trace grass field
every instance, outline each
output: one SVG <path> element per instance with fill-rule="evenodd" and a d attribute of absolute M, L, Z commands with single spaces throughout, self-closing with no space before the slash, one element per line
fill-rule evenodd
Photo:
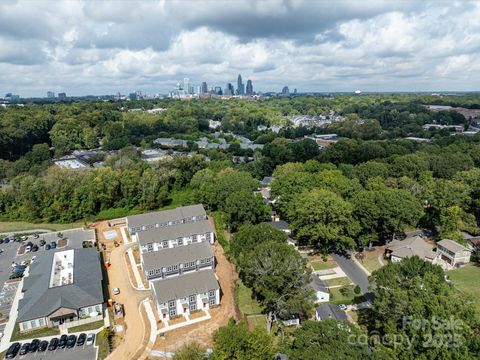
<path fill-rule="evenodd" d="M 260 327 L 265 328 L 266 326 L 266 315 L 264 314 L 260 314 L 258 315 L 251 315 L 246 317 L 249 328 L 252 329 L 256 327 Z"/>
<path fill-rule="evenodd" d="M 42 223 L 33 223 L 21 221 L 7 221 L 3 222 L 0 222 L 0 233 L 2 232 L 17 231 L 21 231 L 26 230 L 26 231 L 34 229 L 47 229 L 53 231 L 58 231 L 77 228 L 84 226 L 84 222 L 68 223 L 64 224 Z"/>
<path fill-rule="evenodd" d="M 42 337 L 59 335 L 60 331 L 56 328 L 45 328 L 38 330 L 32 331 L 22 334 L 20 333 L 19 324 L 17 323 L 14 328 L 11 339 L 12 342 L 21 340 L 32 339 Z"/>
<path fill-rule="evenodd" d="M 340 291 L 341 288 L 333 288 L 329 289 L 330 293 L 330 302 L 336 304 L 347 304 L 359 303 L 365 301 L 365 299 L 363 295 L 358 295 L 354 293 L 354 290 L 355 286 L 353 285 L 349 285 L 350 292 L 348 296 L 344 296 Z"/>
<path fill-rule="evenodd" d="M 236 298 L 237 303 L 240 311 L 243 315 L 256 314 L 261 314 L 262 308 L 258 302 L 254 299 L 252 299 L 252 290 L 247 287 L 239 280 L 238 280 L 235 292 Z"/>
<path fill-rule="evenodd" d="M 382 267 L 382 264 L 379 262 L 378 257 L 379 256 L 369 257 L 368 256 L 359 262 L 369 271 L 372 272 Z M 386 261 L 385 259 L 384 262 Z"/>
<path fill-rule="evenodd" d="M 471 263 L 462 268 L 453 270 L 446 273 L 449 279 L 453 281 L 454 285 L 464 293 L 472 295 L 472 297 L 475 301 L 475 306 L 480 317 L 480 287 L 479 283 L 480 275 L 480 266 Z"/>
<path fill-rule="evenodd" d="M 108 355 L 110 353 L 110 349 L 108 335 L 108 329 L 103 329 L 96 335 L 96 339 L 95 344 L 98 348 L 98 359 L 101 360 L 105 359 Z"/>
<path fill-rule="evenodd" d="M 85 332 L 98 329 L 104 325 L 104 320 L 99 320 L 94 322 L 77 326 L 69 328 L 68 331 L 70 333 L 81 332 Z"/>
<path fill-rule="evenodd" d="M 312 267 L 315 271 L 318 270 L 323 270 L 332 269 L 338 266 L 333 260 L 329 261 L 318 260 L 316 261 L 310 261 L 310 263 Z"/>
<path fill-rule="evenodd" d="M 350 279 L 347 277 L 341 277 L 337 278 L 326 280 L 325 281 L 328 287 L 342 285 L 349 285 L 352 283 Z"/>

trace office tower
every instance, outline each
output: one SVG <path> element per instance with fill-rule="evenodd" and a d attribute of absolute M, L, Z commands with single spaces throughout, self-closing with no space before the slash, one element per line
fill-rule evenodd
<path fill-rule="evenodd" d="M 237 81 L 237 94 L 240 95 L 244 95 L 245 91 L 244 84 L 243 84 L 241 75 L 239 73 Z"/>
<path fill-rule="evenodd" d="M 222 95 L 223 94 L 222 90 L 220 86 L 215 86 L 214 91 L 214 93 L 218 95 Z"/>
<path fill-rule="evenodd" d="M 201 88 L 202 86 L 201 93 L 204 94 L 208 93 L 208 87 L 206 82 L 202 82 Z"/>
<path fill-rule="evenodd" d="M 137 94 L 135 93 L 130 93 L 129 95 L 129 99 L 132 100 L 137 100 Z"/>
<path fill-rule="evenodd" d="M 289 90 L 288 86 L 284 86 L 282 90 L 282 94 L 285 95 L 289 95 Z"/>
<path fill-rule="evenodd" d="M 199 85 L 197 85 L 195 89 L 195 94 L 198 95 L 202 95 L 202 87 Z"/>
<path fill-rule="evenodd" d="M 183 81 L 183 91 L 184 89 L 185 93 L 188 93 L 189 91 L 189 78 L 184 78 Z"/>
<path fill-rule="evenodd" d="M 228 83 L 227 86 L 227 92 L 229 92 L 224 95 L 233 95 L 235 94 L 235 90 L 233 85 L 230 83 Z"/>
<path fill-rule="evenodd" d="M 61 99 L 66 99 L 66 97 L 67 97 L 65 92 L 61 92 L 63 93 L 58 93 L 58 98 Z"/>
<path fill-rule="evenodd" d="M 294 88 L 294 94 L 297 94 L 297 88 Z"/>
<path fill-rule="evenodd" d="M 249 95 L 253 95 L 253 85 L 251 80 L 249 80 L 251 79 L 247 80 L 246 89 L 246 94 Z"/>
<path fill-rule="evenodd" d="M 51 99 L 54 98 L 55 98 L 55 93 L 50 91 L 48 91 L 47 94 L 47 98 Z"/>

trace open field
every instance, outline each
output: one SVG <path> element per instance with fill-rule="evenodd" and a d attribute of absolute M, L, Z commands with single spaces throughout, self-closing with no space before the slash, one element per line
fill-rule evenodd
<path fill-rule="evenodd" d="M 364 251 L 363 253 L 365 257 L 361 260 L 358 261 L 370 272 L 377 270 L 383 266 L 381 262 L 379 261 L 379 257 L 381 258 L 384 264 L 386 264 L 387 260 L 383 259 L 383 255 L 385 251 L 386 246 L 378 246 L 380 247 L 376 247 L 373 251 Z"/>
<path fill-rule="evenodd" d="M 16 323 L 14 328 L 11 339 L 12 342 L 15 341 L 30 339 L 33 339 L 41 337 L 60 335 L 60 331 L 56 328 L 46 328 L 38 330 L 32 331 L 27 332 L 22 334 L 20 331 L 18 323 Z"/>
<path fill-rule="evenodd" d="M 323 270 L 332 269 L 338 266 L 333 260 L 330 259 L 326 261 L 326 262 L 322 260 L 318 260 L 310 261 L 310 265 L 311 265 L 314 271 L 319 270 Z"/>
<path fill-rule="evenodd" d="M 336 278 L 325 280 L 327 287 L 342 285 L 342 286 L 347 285 L 349 285 L 353 282 L 347 277 L 338 277 L 340 278 Z"/>
<path fill-rule="evenodd" d="M 252 291 L 243 284 L 241 280 L 238 280 L 235 292 L 237 304 L 240 311 L 242 315 L 255 314 L 261 314 L 262 309 L 259 303 L 254 299 L 252 299 Z"/>
<path fill-rule="evenodd" d="M 0 233 L 4 232 L 17 231 L 21 231 L 26 230 L 27 233 L 29 231 L 27 230 L 42 229 L 54 231 L 58 231 L 77 228 L 84 226 L 84 222 L 67 223 L 63 224 L 45 223 L 33 223 L 21 221 L 2 221 L 0 224 Z"/>
<path fill-rule="evenodd" d="M 478 316 L 480 317 L 480 288 L 479 284 L 480 274 L 480 266 L 471 263 L 462 268 L 449 271 L 447 273 L 448 278 L 451 279 L 456 287 L 463 292 L 471 295 L 475 302 L 476 307 L 478 312 Z"/>

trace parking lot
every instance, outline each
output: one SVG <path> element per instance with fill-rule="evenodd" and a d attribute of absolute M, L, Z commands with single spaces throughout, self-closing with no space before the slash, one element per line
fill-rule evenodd
<path fill-rule="evenodd" d="M 5 284 L 0 288 L 0 312 L 1 314 L 0 319 L 4 320 L 8 317 L 16 291 L 18 286 L 18 282 L 15 283 Z M 0 321 L 0 333 L 4 334 L 4 329 L 6 325 L 6 322 Z"/>
<path fill-rule="evenodd" d="M 23 359 L 27 360 L 30 359 L 41 360 L 45 359 L 52 360 L 63 360 L 67 359 L 72 360 L 92 360 L 96 359 L 97 348 L 91 345 L 90 346 L 76 347 L 69 349 L 57 349 L 53 351 L 37 352 L 21 356 L 17 355 L 14 359 Z"/>

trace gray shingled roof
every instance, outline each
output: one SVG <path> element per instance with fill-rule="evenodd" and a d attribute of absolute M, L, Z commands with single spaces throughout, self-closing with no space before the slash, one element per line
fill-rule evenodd
<path fill-rule="evenodd" d="M 153 212 L 130 216 L 127 217 L 127 222 L 129 227 L 136 227 L 140 226 L 166 222 L 171 221 L 179 220 L 193 216 L 198 216 L 202 215 L 206 216 L 205 210 L 201 204 L 187 206 L 163 211 Z"/>
<path fill-rule="evenodd" d="M 289 230 L 289 226 L 288 223 L 282 220 L 278 220 L 280 221 L 275 221 L 265 222 L 265 224 L 267 224 L 279 230 L 285 231 L 283 230 Z"/>
<path fill-rule="evenodd" d="M 326 288 L 326 283 L 317 276 L 318 275 L 312 274 L 311 277 L 311 286 L 314 290 L 315 291 L 321 291 L 327 293 L 329 293 L 329 291 L 327 287 Z"/>
<path fill-rule="evenodd" d="M 316 311 L 316 312 L 318 316 L 321 320 L 325 320 L 334 319 L 340 321 L 346 321 L 347 319 L 345 312 L 340 309 L 338 305 L 332 304 L 328 303 L 330 304 L 324 304 L 318 307 Z"/>
<path fill-rule="evenodd" d="M 17 322 L 21 322 L 48 316 L 61 307 L 77 309 L 87 306 L 99 304 L 104 302 L 102 283 L 102 274 L 100 261 L 98 253 L 94 248 L 74 249 L 74 264 L 73 283 L 69 285 L 49 288 L 49 284 L 52 264 L 55 251 L 49 252 L 37 257 L 36 261 L 30 266 L 29 272 L 29 276 L 24 279 L 23 292 L 24 290 L 24 298 L 19 301 Z M 66 250 L 67 248 L 57 250 L 57 252 Z"/>
<path fill-rule="evenodd" d="M 153 286 L 156 294 L 158 303 L 164 303 L 169 301 L 186 297 L 190 295 L 203 293 L 220 288 L 213 270 L 209 269 L 190 273 L 174 277 L 161 280 L 152 281 Z"/>
<path fill-rule="evenodd" d="M 455 253 L 459 252 L 460 251 L 470 251 L 469 249 L 462 245 L 452 240 L 446 239 L 445 239 L 438 242 L 437 245 L 439 245 Z"/>
<path fill-rule="evenodd" d="M 149 243 L 159 242 L 166 240 L 171 240 L 176 239 L 180 237 L 185 237 L 189 236 L 194 235 L 204 234 L 213 232 L 212 226 L 208 220 L 199 221 L 176 225 L 159 228 L 143 231 L 137 233 L 138 241 L 141 245 L 145 245 Z"/>
<path fill-rule="evenodd" d="M 388 250 L 392 251 L 391 255 L 400 258 L 405 258 L 414 256 L 418 256 L 422 259 L 428 258 L 429 259 L 433 259 L 438 255 L 433 250 L 433 246 L 431 245 L 419 236 L 416 236 L 402 240 L 395 240 L 390 243 L 387 247 Z"/>
<path fill-rule="evenodd" d="M 173 265 L 194 261 L 198 259 L 202 259 L 212 257 L 213 255 L 209 242 L 202 242 L 200 243 L 193 243 L 188 245 L 151 252 L 149 252 L 142 254 L 144 268 L 145 270 L 156 269 Z"/>

